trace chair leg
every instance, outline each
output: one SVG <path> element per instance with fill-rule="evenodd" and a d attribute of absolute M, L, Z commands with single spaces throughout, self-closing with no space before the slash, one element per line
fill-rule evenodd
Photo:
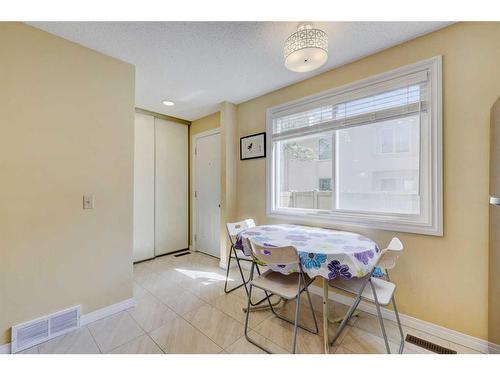
<path fill-rule="evenodd" d="M 362 297 L 362 293 L 364 290 L 367 284 L 370 280 L 370 277 L 367 277 L 357 294 L 354 302 L 349 309 L 345 316 L 342 320 L 333 337 L 331 341 L 330 340 L 330 345 L 333 345 L 340 335 L 355 311 L 361 301 Z"/>
<path fill-rule="evenodd" d="M 310 308 L 312 313 L 315 326 L 315 334 L 319 333 L 319 329 L 318 324 L 315 313 L 310 294 L 307 286 L 305 289 L 305 290 L 309 303 Z"/>
<path fill-rule="evenodd" d="M 316 334 L 319 332 L 319 331 L 315 314 L 313 309 L 312 308 L 312 304 L 311 302 L 311 307 L 315 324 L 315 329 L 312 329 L 308 327 L 298 324 L 298 327 L 311 333 Z M 291 324 L 294 324 L 294 321 L 280 314 L 278 314 L 274 308 L 273 304 L 270 303 L 270 300 L 268 300 L 269 305 L 270 309 L 275 316 L 280 319 Z M 267 294 L 269 293 L 265 292 L 269 298 L 273 295 L 269 295 Z"/>
<path fill-rule="evenodd" d="M 253 287 L 251 283 L 252 282 L 250 282 L 248 298 L 246 313 L 244 329 L 244 333 L 247 340 L 248 341 L 258 347 L 264 351 L 269 354 L 273 353 L 255 341 L 248 335 L 248 326 L 249 318 L 251 303 L 251 296 Z M 253 271 L 254 265 L 252 265 L 250 280 L 251 281 L 253 278 Z"/>
<path fill-rule="evenodd" d="M 224 291 L 225 293 L 229 293 L 230 291 L 227 290 L 227 287 L 229 275 L 231 262 L 232 256 L 231 252 L 233 251 L 233 247 L 232 244 L 230 250 L 229 255 L 229 259 L 228 261 L 226 273 L 226 277 L 224 287 Z"/>
<path fill-rule="evenodd" d="M 391 300 L 394 310 L 398 327 L 400 333 L 401 341 L 400 340 L 399 354 L 403 354 L 405 339 L 404 334 L 401 323 L 398 310 L 396 304 L 394 294 L 393 295 L 391 299 Z M 386 277 L 387 281 L 390 281 L 388 270 L 386 270 Z"/>
<path fill-rule="evenodd" d="M 300 314 L 300 306 L 301 286 L 301 277 L 299 277 L 298 286 L 298 290 L 296 300 L 296 309 L 295 313 L 294 330 L 292 345 L 292 354 L 296 354 L 296 341 L 297 337 L 298 325 Z"/>
<path fill-rule="evenodd" d="M 388 341 L 387 335 L 385 329 L 379 303 L 378 300 L 375 288 L 373 284 L 370 279 L 370 283 L 374 298 L 376 308 L 378 317 L 386 348 L 388 354 L 390 354 L 390 347 Z"/>
<path fill-rule="evenodd" d="M 241 266 L 239 258 L 233 245 L 231 248 L 229 255 L 229 259 L 227 267 L 225 284 L 224 287 L 224 292 L 227 294 L 243 286 L 245 287 L 247 295 L 248 295 L 247 280 L 245 280 L 243 272 Z M 227 289 L 229 274 L 230 270 L 231 258 L 232 260 L 231 252 L 232 252 L 234 253 L 234 257 L 236 260 L 241 277 L 243 282 L 240 284 L 228 290 Z"/>
<path fill-rule="evenodd" d="M 333 345 L 340 335 L 343 330 L 347 324 L 352 315 L 355 311 L 359 304 L 361 300 L 361 293 L 360 293 L 353 303 L 338 327 L 331 341 L 330 340 L 330 345 Z"/>
<path fill-rule="evenodd" d="M 396 318 L 400 334 L 401 338 L 400 345 L 398 353 L 401 354 L 403 353 L 405 340 L 404 333 L 402 327 L 402 326 L 396 304 L 394 296 L 393 296 L 391 300 L 393 305 L 394 311 Z"/>

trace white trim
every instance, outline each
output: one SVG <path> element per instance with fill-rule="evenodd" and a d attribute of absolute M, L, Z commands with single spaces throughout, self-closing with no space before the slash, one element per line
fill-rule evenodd
<path fill-rule="evenodd" d="M 400 313 L 399 312 L 401 323 L 406 326 L 424 332 L 449 341 L 475 350 L 483 353 L 500 354 L 500 345 L 481 339 L 450 329 L 428 322 Z M 352 305 L 354 298 L 329 291 L 329 300 L 335 301 L 348 306 Z M 376 309 L 373 304 L 362 301 L 359 305 L 358 309 L 376 316 Z M 393 311 L 387 308 L 381 307 L 381 311 L 384 318 L 391 321 L 396 321 L 395 316 Z M 314 285 L 310 285 L 309 289 L 311 293 L 321 296 L 323 295 L 323 288 Z"/>
<path fill-rule="evenodd" d="M 1 345 L 0 346 L 0 355 L 3 354 L 11 354 L 11 344 L 9 343 Z"/>
<path fill-rule="evenodd" d="M 443 172 L 442 163 L 442 56 L 437 56 L 416 63 L 332 89 L 273 107 L 267 109 L 266 117 L 267 145 L 268 155 L 266 163 L 266 177 L 267 181 L 266 202 L 266 213 L 268 217 L 318 224 L 339 224 L 395 231 L 430 235 L 443 236 L 443 190 L 442 176 Z M 276 113 L 298 108 L 327 100 L 336 95 L 344 95 L 349 92 L 370 86 L 376 86 L 385 80 L 424 69 L 430 70 L 429 89 L 430 100 L 429 113 L 429 134 L 431 142 L 428 146 L 430 156 L 426 164 L 428 175 L 432 177 L 428 184 L 428 196 L 425 204 L 430 213 L 420 221 L 415 219 L 412 215 L 380 214 L 367 214 L 338 211 L 329 211 L 307 210 L 307 214 L 301 209 L 274 209 L 275 190 L 274 186 L 275 162 L 273 143 L 273 118 Z"/>
<path fill-rule="evenodd" d="M 201 138 L 214 135 L 222 133 L 220 127 L 197 133 L 191 136 L 190 144 L 191 152 L 191 169 L 192 173 L 191 188 L 190 194 L 191 200 L 192 221 L 191 226 L 192 230 L 191 237 L 191 246 L 196 248 L 196 240 L 195 242 L 196 228 L 197 217 L 196 204 L 195 194 L 196 182 L 196 141 Z"/>
<path fill-rule="evenodd" d="M 135 306 L 135 302 L 133 298 L 131 298 L 94 311 L 80 316 L 80 327 L 87 325 L 96 321 L 126 310 L 130 308 Z M 11 354 L 11 343 L 6 343 L 8 344 L 0 345 L 0 354 Z"/>
<path fill-rule="evenodd" d="M 86 314 L 83 314 L 80 319 L 81 326 L 87 325 L 96 321 L 126 310 L 135 306 L 135 302 L 133 298 L 131 298 L 105 307 Z"/>

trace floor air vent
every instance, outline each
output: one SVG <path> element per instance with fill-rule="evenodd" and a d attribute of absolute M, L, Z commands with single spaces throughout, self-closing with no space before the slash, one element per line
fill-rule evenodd
<path fill-rule="evenodd" d="M 184 253 L 175 254 L 174 257 L 179 257 L 191 254 L 190 252 L 182 252 Z"/>
<path fill-rule="evenodd" d="M 47 316 L 14 326 L 12 328 L 12 338 L 11 349 L 12 353 L 18 352 L 73 330 L 80 326 L 80 306 L 76 306 Z"/>
<path fill-rule="evenodd" d="M 438 354 L 457 354 L 457 352 L 453 350 L 446 348 L 426 340 L 417 337 L 412 335 L 407 334 L 406 338 L 406 342 L 408 342 L 420 347 Z"/>

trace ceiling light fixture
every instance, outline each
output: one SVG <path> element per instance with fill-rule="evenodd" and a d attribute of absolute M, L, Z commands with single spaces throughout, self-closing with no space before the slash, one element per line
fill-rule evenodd
<path fill-rule="evenodd" d="M 326 33 L 319 29 L 315 29 L 312 23 L 307 22 L 299 24 L 297 31 L 288 37 L 284 46 L 284 62 L 287 69 L 296 72 L 306 72 L 311 71 L 320 67 L 328 60 L 328 37 Z"/>
<path fill-rule="evenodd" d="M 166 106 L 174 106 L 175 104 L 174 102 L 167 100 L 163 100 L 162 103 L 163 104 Z"/>

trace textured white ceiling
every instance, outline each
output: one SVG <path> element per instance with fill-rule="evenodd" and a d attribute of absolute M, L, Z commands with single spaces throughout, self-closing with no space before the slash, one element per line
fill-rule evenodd
<path fill-rule="evenodd" d="M 329 59 L 323 67 L 313 72 L 305 73 L 295 73 L 287 70 L 283 64 L 282 50 L 285 39 L 296 30 L 297 22 L 30 22 L 31 25 L 132 64 L 136 65 L 136 106 L 141 108 L 186 119 L 193 120 L 217 111 L 219 103 L 227 101 L 237 104 L 373 53 L 446 26 L 450 22 L 315 22 L 316 26 L 326 31 L 329 37 Z M 164 98 L 176 102 L 175 107 L 166 107 L 160 103 Z"/>

